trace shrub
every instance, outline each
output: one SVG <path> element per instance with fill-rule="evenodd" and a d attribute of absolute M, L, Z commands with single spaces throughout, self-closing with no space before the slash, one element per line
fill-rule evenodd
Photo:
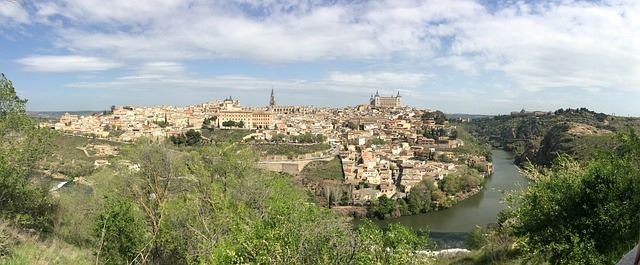
<path fill-rule="evenodd" d="M 125 264 L 134 259 L 139 252 L 142 251 L 146 236 L 145 229 L 145 224 L 138 210 L 130 200 L 120 197 L 108 197 L 106 201 L 101 213 L 95 226 L 95 235 L 97 239 L 97 251 L 96 255 L 103 264 Z"/>

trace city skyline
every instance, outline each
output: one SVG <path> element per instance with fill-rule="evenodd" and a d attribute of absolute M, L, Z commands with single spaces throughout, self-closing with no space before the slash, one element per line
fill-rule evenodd
<path fill-rule="evenodd" d="M 634 1 L 542 1 L 524 2 L 472 1 L 383 1 L 379 2 L 337 1 L 231 1 L 218 2 L 196 1 L 112 1 L 108 3 L 70 0 L 44 1 L 0 1 L 0 68 L 14 84 L 20 96 L 29 99 L 28 109 L 35 111 L 101 110 L 113 105 L 185 105 L 233 96 L 248 106 L 265 106 L 270 92 L 274 87 L 279 104 L 336 107 L 366 104 L 370 95 L 379 90 L 382 95 L 394 95 L 399 91 L 403 96 L 403 105 L 442 110 L 448 113 L 505 114 L 521 108 L 546 111 L 562 108 L 585 107 L 600 112 L 640 116 L 640 110 L 635 106 L 640 98 L 640 4 Z"/>

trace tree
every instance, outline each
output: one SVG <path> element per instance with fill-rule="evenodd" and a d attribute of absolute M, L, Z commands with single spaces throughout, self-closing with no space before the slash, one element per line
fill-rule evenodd
<path fill-rule="evenodd" d="M 395 201 L 389 198 L 385 195 L 383 194 L 382 196 L 377 199 L 376 203 L 372 204 L 374 212 L 374 213 L 378 218 L 383 219 L 384 219 L 392 215 L 392 214 L 396 209 L 397 207 Z"/>
<path fill-rule="evenodd" d="M 186 141 L 186 145 L 191 146 L 193 146 L 199 144 L 201 140 L 201 134 L 198 132 L 192 129 L 189 129 L 185 134 Z"/>
<path fill-rule="evenodd" d="M 416 254 L 416 250 L 427 250 L 432 248 L 427 237 L 428 231 L 420 231 L 417 233 L 406 227 L 398 224 L 390 224 L 386 230 L 382 230 L 368 219 L 358 226 L 358 247 L 355 258 L 355 264 L 428 264 L 426 257 Z"/>
<path fill-rule="evenodd" d="M 618 135 L 620 146 L 613 151 L 599 152 L 594 159 L 583 165 L 567 156 L 563 156 L 556 160 L 552 168 L 546 172 L 529 171 L 536 180 L 532 183 L 527 192 L 513 198 L 511 203 L 515 210 L 505 214 L 505 218 L 515 225 L 513 235 L 524 240 L 524 252 L 548 261 L 552 264 L 613 264 L 632 246 L 637 242 L 637 236 L 640 231 L 640 160 L 640 138 L 634 129 Z"/>
<path fill-rule="evenodd" d="M 26 115 L 25 107 L 26 101 L 18 97 L 12 83 L 4 75 L 0 73 L 0 216 L 9 220 L 20 226 L 46 232 L 51 231 L 57 206 L 49 196 L 47 187 L 41 186 L 35 186 L 29 181 L 37 162 L 50 152 L 52 134 L 45 129 L 38 128 L 37 122 Z"/>
<path fill-rule="evenodd" d="M 140 170 L 130 183 L 130 190 L 137 205 L 143 210 L 144 216 L 149 227 L 150 238 L 144 249 L 141 249 L 135 259 L 137 262 L 156 261 L 160 260 L 161 249 L 158 239 L 160 236 L 161 227 L 165 213 L 165 209 L 171 197 L 171 192 L 170 188 L 173 182 L 181 168 L 177 157 L 173 156 L 167 149 L 159 145 L 143 145 L 137 152 L 139 158 Z"/>
<path fill-rule="evenodd" d="M 452 139 L 457 139 L 458 137 L 458 130 L 454 130 L 450 132 L 450 136 L 448 136 Z"/>
<path fill-rule="evenodd" d="M 146 235 L 146 225 L 140 213 L 134 204 L 124 196 L 119 195 L 107 198 L 95 225 L 94 234 L 97 239 L 96 254 L 96 259 L 103 264 L 127 264 L 136 257 L 138 253 L 144 246 Z"/>
<path fill-rule="evenodd" d="M 201 136 L 200 132 L 193 130 L 195 129 L 191 129 L 186 132 L 187 133 L 175 135 L 170 136 L 169 140 L 175 145 L 182 146 L 180 145 L 193 146 L 198 145 L 201 141 Z"/>
<path fill-rule="evenodd" d="M 431 204 L 432 198 L 432 192 L 436 189 L 433 181 L 427 180 L 423 180 L 415 186 L 411 188 L 411 190 L 406 199 L 408 211 L 412 214 L 416 214 L 423 213 L 429 211 Z"/>
<path fill-rule="evenodd" d="M 280 143 L 285 141 L 286 139 L 286 135 L 284 134 L 277 134 L 275 135 L 271 138 L 272 143 L 273 142 Z"/>

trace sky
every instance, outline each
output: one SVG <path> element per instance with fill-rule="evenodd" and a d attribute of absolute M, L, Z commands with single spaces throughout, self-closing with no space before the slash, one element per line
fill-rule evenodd
<path fill-rule="evenodd" d="M 640 116 L 640 1 L 612 0 L 593 1 L 385 0 L 237 0 L 215 1 L 189 0 L 56 0 L 52 1 L 0 0 L 0 71 L 12 80 L 20 97 L 29 99 L 28 109 L 35 111 L 106 110 L 112 105 L 186 105 L 233 97 L 248 106 L 266 106 L 273 88 L 279 105 L 350 106 L 368 103 L 370 95 L 378 91 L 381 95 L 402 94 L 404 105 L 441 110 L 448 113 L 498 114 L 522 109 L 547 111 L 562 108 L 584 107 L 609 114 Z"/>

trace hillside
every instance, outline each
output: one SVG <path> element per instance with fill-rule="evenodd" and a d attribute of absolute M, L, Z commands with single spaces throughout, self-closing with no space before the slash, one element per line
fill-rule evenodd
<path fill-rule="evenodd" d="M 618 132 L 627 127 L 640 127 L 640 119 L 614 116 L 596 112 L 583 108 L 578 109 L 560 109 L 554 112 L 544 113 L 535 113 L 504 115 L 472 121 L 469 128 L 473 135 L 489 142 L 495 147 L 515 153 L 515 163 L 521 164 L 528 160 L 535 164 L 549 165 L 558 154 L 567 154 L 580 159 L 587 159 L 596 148 L 609 146 L 612 141 L 612 132 Z"/>
<path fill-rule="evenodd" d="M 613 132 L 609 130 L 597 128 L 589 125 L 578 123 L 562 122 L 550 128 L 540 143 L 540 148 L 535 152 L 534 157 L 526 157 L 536 164 L 547 166 L 551 165 L 555 158 L 562 154 L 570 155 L 580 161 L 585 161 L 593 158 L 593 151 L 600 149 L 611 149 L 615 143 L 615 138 Z"/>

